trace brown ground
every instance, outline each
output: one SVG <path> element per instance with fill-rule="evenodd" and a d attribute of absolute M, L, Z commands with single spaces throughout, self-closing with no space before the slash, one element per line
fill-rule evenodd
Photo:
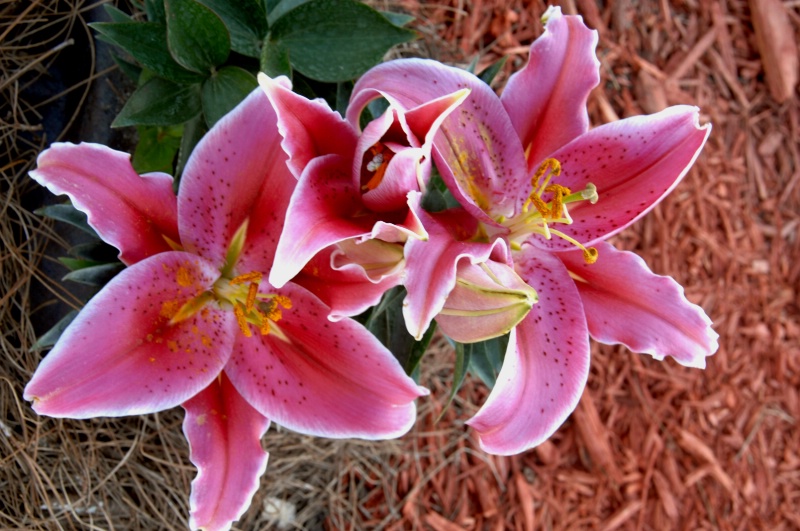
<path fill-rule="evenodd" d="M 487 390 L 470 379 L 442 420 L 434 424 L 449 390 L 452 352 L 439 341 L 431 350 L 424 377 L 434 398 L 420 401 L 420 421 L 406 438 L 386 443 L 324 441 L 273 430 L 264 438 L 272 460 L 252 507 L 237 528 L 252 529 L 271 521 L 263 505 L 270 496 L 297 505 L 293 528 L 454 530 L 459 529 L 800 529 L 800 436 L 796 424 L 800 415 L 800 241 L 800 160 L 796 82 L 800 2 L 772 0 L 569 0 L 558 3 L 599 30 L 603 82 L 589 101 L 595 124 L 680 103 L 696 103 L 714 128 L 705 150 L 683 183 L 647 218 L 614 240 L 618 246 L 639 252 L 655 272 L 674 276 L 711 316 L 720 335 L 720 349 L 704 372 L 595 344 L 589 386 L 577 411 L 550 441 L 523 455 L 503 459 L 483 454 L 462 422 L 480 406 Z M 82 26 L 80 9 L 91 4 L 75 0 L 62 3 L 58 14 L 43 2 L 19 2 L 0 6 L 0 138 L 8 157 L 0 159 L 3 196 L 0 309 L 4 363 L 0 363 L 0 528 L 53 529 L 168 529 L 185 527 L 189 484 L 194 473 L 180 429 L 180 411 L 125 419 L 68 421 L 37 418 L 21 399 L 21 390 L 41 356 L 27 351 L 35 337 L 31 322 L 30 290 L 45 244 L 59 236 L 20 205 L 33 186 L 24 176 L 38 151 L 53 139 L 25 140 L 22 133 L 39 128 L 37 110 L 18 97 L 31 72 L 44 72 L 71 25 Z M 393 5 L 419 17 L 424 40 L 413 52 L 463 64 L 480 51 L 485 65 L 506 54 L 510 60 L 500 82 L 524 63 L 526 46 L 541 32 L 542 1 L 454 0 L 433 4 L 408 0 Z M 35 47 L 34 28 L 50 22 L 64 25 L 61 36 Z"/>

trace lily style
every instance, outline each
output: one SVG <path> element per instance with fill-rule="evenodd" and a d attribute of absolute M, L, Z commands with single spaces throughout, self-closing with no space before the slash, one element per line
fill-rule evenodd
<path fill-rule="evenodd" d="M 585 386 L 589 368 L 589 335 L 602 343 L 618 343 L 660 359 L 668 356 L 689 367 L 705 367 L 705 358 L 718 350 L 717 337 L 704 310 L 686 300 L 682 288 L 673 279 L 653 274 L 637 255 L 616 249 L 605 241 L 646 214 L 679 183 L 696 159 L 710 132 L 710 125 L 700 126 L 698 108 L 678 105 L 653 115 L 633 117 L 590 129 L 586 103 L 591 90 L 599 83 L 599 63 L 596 56 L 597 33 L 584 25 L 580 17 L 562 15 L 560 9 L 552 6 L 544 16 L 545 32 L 531 46 L 528 64 L 511 77 L 500 97 L 473 74 L 432 61 L 415 59 L 391 61 L 371 69 L 357 82 L 351 107 L 354 113 L 380 94 L 404 108 L 414 108 L 461 89 L 470 90 L 467 99 L 444 120 L 434 139 L 432 155 L 448 191 L 474 220 L 471 231 L 435 230 L 423 223 L 431 238 L 406 242 L 406 285 L 431 283 L 428 300 L 406 302 L 421 307 L 409 329 L 418 336 L 447 301 L 456 282 L 457 261 L 481 256 L 484 247 L 501 239 L 510 250 L 514 271 L 536 292 L 535 303 L 511 332 L 502 369 L 488 400 L 468 424 L 478 431 L 482 448 L 496 454 L 514 454 L 535 446 L 550 436 L 575 408 Z M 425 256 L 447 257 L 436 275 L 425 276 Z M 445 210 L 435 221 L 446 225 Z"/>
<path fill-rule="evenodd" d="M 127 155 L 97 144 L 55 144 L 40 155 L 32 177 L 56 194 L 66 194 L 105 241 L 117 247 L 127 267 L 92 298 L 41 363 L 23 393 L 40 415 L 76 418 L 146 414 L 181 405 L 186 410 L 184 429 L 198 473 L 192 484 L 190 527 L 227 530 L 247 509 L 268 461 L 260 441 L 271 420 L 300 433 L 327 437 L 392 438 L 405 433 L 415 420 L 415 399 L 428 393 L 409 378 L 390 352 L 361 325 L 351 319 L 328 320 L 330 308 L 300 284 L 287 281 L 279 290 L 266 279 L 283 264 L 274 260 L 287 208 L 298 181 L 289 171 L 275 112 L 263 91 L 257 89 L 212 128 L 195 148 L 186 166 L 177 198 L 172 190 L 173 178 L 163 173 L 137 175 Z"/>

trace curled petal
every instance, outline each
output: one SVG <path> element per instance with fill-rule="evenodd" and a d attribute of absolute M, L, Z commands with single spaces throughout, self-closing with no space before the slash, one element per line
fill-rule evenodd
<path fill-rule="evenodd" d="M 449 295 L 456 285 L 457 270 L 461 260 L 474 264 L 485 262 L 491 256 L 496 246 L 504 246 L 503 240 L 497 239 L 494 244 L 471 241 L 479 227 L 474 219 L 463 209 L 452 209 L 437 213 L 428 213 L 417 205 L 415 209 L 428 233 L 427 240 L 410 240 L 405 244 L 406 264 L 406 282 L 407 296 L 403 303 L 403 313 L 406 326 L 410 334 L 419 340 L 424 334 L 434 317 L 442 311 Z M 453 326 L 453 331 L 457 331 L 457 326 Z"/>
<path fill-rule="evenodd" d="M 718 335 L 711 329 L 711 321 L 700 307 L 686 300 L 681 286 L 671 278 L 653 274 L 641 258 L 633 253 L 617 250 L 609 243 L 601 242 L 596 245 L 600 255 L 596 263 L 587 266 L 580 251 L 557 253 L 575 279 L 586 313 L 590 335 L 598 341 L 609 344 L 621 343 L 634 352 L 649 353 L 659 360 L 669 355 L 684 366 L 705 368 L 705 359 L 718 349 Z"/>
<path fill-rule="evenodd" d="M 223 372 L 205 389 L 183 404 L 186 414 L 183 424 L 183 430 L 190 446 L 190 458 L 199 471 L 192 483 L 190 502 L 190 525 L 192 529 L 202 529 L 210 531 L 230 529 L 232 522 L 240 518 L 249 506 L 267 465 L 268 455 L 262 448 L 260 440 L 269 426 L 269 421 L 242 398 Z"/>
<path fill-rule="evenodd" d="M 597 32 L 586 27 L 579 16 L 562 16 L 560 8 L 552 6 L 547 14 L 547 21 L 544 33 L 531 45 L 529 59 L 525 67 L 511 76 L 501 96 L 501 100 L 527 153 L 529 169 L 534 170 L 549 154 L 589 130 L 589 120 L 586 106 L 589 93 L 599 82 L 599 63 L 595 51 L 598 40 Z"/>
<path fill-rule="evenodd" d="M 253 270 L 266 271 L 271 264 L 283 220 L 283 215 L 296 182 L 286 167 L 287 157 L 281 147 L 281 137 L 278 132 L 276 115 L 263 91 L 256 89 L 241 103 L 216 123 L 195 148 L 188 162 L 181 181 L 178 203 L 181 239 L 187 249 L 206 258 L 219 267 L 223 265 L 229 245 L 235 233 L 247 219 L 248 229 L 242 261 Z"/>
<path fill-rule="evenodd" d="M 249 403 L 278 424 L 302 433 L 328 437 L 356 437 L 368 439 L 393 438 L 403 434 L 413 425 L 416 413 L 414 398 L 427 394 L 427 390 L 418 386 L 408 377 L 392 354 L 370 333 L 361 325 L 350 319 L 332 322 L 327 319 L 328 308 L 301 287 L 290 283 L 279 292 L 293 301 L 291 308 L 283 311 L 283 316 L 268 335 L 257 335 L 238 342 L 233 355 L 225 370 L 232 382 Z"/>
<path fill-rule="evenodd" d="M 329 318 L 335 321 L 345 317 L 358 315 L 377 304 L 386 291 L 400 284 L 403 278 L 403 246 L 372 239 L 359 244 L 350 239 L 328 248 L 317 254 L 293 281 L 314 294 L 330 308 Z"/>
<path fill-rule="evenodd" d="M 289 156 L 288 166 L 298 180 L 307 165 L 316 157 L 334 154 L 352 159 L 357 139 L 356 131 L 336 112 L 330 109 L 326 102 L 320 99 L 310 100 L 291 91 L 291 83 L 284 77 L 273 80 L 262 73 L 258 76 L 259 83 L 277 113 L 280 132 L 283 137 L 283 148 Z"/>
<path fill-rule="evenodd" d="M 38 413 L 56 417 L 85 418 L 100 416 L 119 416 L 149 413 L 174 407 L 206 387 L 218 374 L 230 356 L 236 325 L 231 312 L 223 311 L 210 304 L 175 325 L 169 322 L 184 304 L 207 290 L 219 276 L 219 270 L 201 258 L 184 252 L 165 252 L 126 268 L 102 289 L 84 308 L 63 334 L 54 348 L 44 359 L 25 389 L 24 398 L 33 401 L 33 407 Z"/>
<path fill-rule="evenodd" d="M 698 123 L 698 108 L 689 106 L 674 106 L 656 114 L 629 118 L 601 126 L 581 136 L 557 151 L 551 156 L 561 162 L 562 172 L 557 182 L 576 192 L 584 189 L 589 182 L 596 186 L 599 199 L 595 205 L 586 201 L 570 204 L 568 209 L 574 223 L 558 227 L 565 233 L 580 242 L 588 245 L 617 233 L 647 213 L 678 184 L 697 158 L 711 130 L 710 124 L 701 127 Z M 533 238 L 530 243 L 550 249 L 573 249 L 572 244 L 560 238 L 548 240 Z"/>
<path fill-rule="evenodd" d="M 161 252 L 172 250 L 166 238 L 176 243 L 180 241 L 177 224 L 177 202 L 172 187 L 172 177 L 162 173 L 154 173 L 141 176 L 136 173 L 130 163 L 130 155 L 101 145 L 85 143 L 79 144 L 56 143 L 39 155 L 37 168 L 30 172 L 31 177 L 55 194 L 67 194 L 77 209 L 87 214 L 88 221 L 102 239 L 120 250 L 120 260 L 129 265 Z"/>
<path fill-rule="evenodd" d="M 576 407 L 586 383 L 589 367 L 589 345 L 585 319 L 579 295 L 566 269 L 556 257 L 526 246 L 515 258 L 520 275 L 536 290 L 540 298 L 528 315 L 512 332 L 505 358 L 495 386 L 483 407 L 466 423 L 478 431 L 481 447 L 488 452 L 501 455 L 512 455 L 534 447 L 550 437 Z"/>

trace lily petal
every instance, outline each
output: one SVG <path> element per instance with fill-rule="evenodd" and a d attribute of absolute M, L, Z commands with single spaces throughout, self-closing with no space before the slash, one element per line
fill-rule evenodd
<path fill-rule="evenodd" d="M 183 404 L 186 414 L 183 424 L 183 430 L 190 446 L 190 459 L 198 469 L 198 474 L 192 482 L 190 502 L 190 528 L 210 531 L 230 529 L 232 522 L 239 519 L 250 505 L 252 497 L 258 488 L 260 478 L 266 470 L 268 455 L 262 448 L 260 440 L 268 428 L 270 421 L 245 401 L 233 386 L 225 374 L 221 373 L 208 387 Z"/>
<path fill-rule="evenodd" d="M 283 137 L 283 148 L 289 156 L 288 166 L 298 180 L 306 166 L 316 157 L 335 154 L 349 158 L 353 157 L 357 139 L 356 131 L 336 112 L 331 109 L 323 99 L 310 100 L 291 91 L 291 83 L 283 76 L 274 81 L 261 72 L 258 77 L 261 88 L 267 95 L 278 116 L 278 126 Z"/>
<path fill-rule="evenodd" d="M 283 223 L 283 218 L 279 213 L 284 212 L 295 183 L 286 166 L 287 157 L 280 146 L 281 138 L 277 128 L 277 118 L 267 98 L 260 89 L 255 89 L 242 103 L 216 123 L 197 145 L 188 162 L 181 181 L 178 203 L 181 239 L 187 250 L 195 252 L 219 266 L 224 263 L 229 243 L 244 221 L 248 219 L 248 230 L 243 260 L 254 270 L 267 270 L 271 265 L 277 238 Z"/>
<path fill-rule="evenodd" d="M 403 303 L 403 314 L 408 332 L 418 340 L 423 336 L 434 317 L 442 311 L 448 297 L 455 286 L 459 262 L 463 260 L 473 264 L 482 263 L 489 259 L 496 246 L 505 246 L 503 240 L 497 239 L 494 244 L 470 241 L 478 228 L 476 220 L 463 209 L 451 209 L 438 213 L 429 213 L 417 206 L 415 210 L 429 234 L 427 241 L 411 239 L 405 244 L 406 264 L 406 282 L 407 296 Z"/>
<path fill-rule="evenodd" d="M 712 355 L 718 348 L 718 334 L 712 330 L 710 319 L 700 307 L 687 301 L 682 287 L 671 278 L 653 274 L 642 259 L 636 254 L 615 249 L 611 244 L 600 242 L 596 245 L 600 256 L 596 263 L 587 266 L 580 252 L 571 251 L 556 254 L 565 264 L 576 280 L 586 314 L 590 334 L 595 340 L 609 344 L 621 343 L 634 352 L 651 354 L 658 360 L 670 355 L 680 364 L 691 367 L 705 368 L 705 358 Z"/>
<path fill-rule="evenodd" d="M 329 320 L 337 321 L 343 318 L 358 315 L 379 302 L 386 291 L 402 283 L 403 277 L 403 249 L 400 245 L 372 239 L 359 244 L 350 239 L 341 243 L 358 256 L 352 257 L 337 246 L 332 246 L 317 254 L 293 281 L 311 292 L 330 308 Z"/>
<path fill-rule="evenodd" d="M 314 158 L 306 167 L 289 204 L 286 219 L 290 221 L 285 225 L 277 246 L 275 265 L 270 272 L 269 283 L 276 287 L 281 287 L 298 273 L 318 252 L 342 240 L 369 235 L 375 223 L 375 216 L 365 211 L 353 184 L 350 161 L 336 154 Z"/>
<path fill-rule="evenodd" d="M 170 326 L 169 321 L 186 302 L 209 288 L 219 276 L 219 271 L 207 261 L 188 253 L 172 251 L 158 254 L 124 270 L 110 282 L 86 305 L 42 362 L 24 391 L 24 399 L 34 401 L 33 407 L 38 413 L 56 417 L 86 418 L 98 416 L 120 416 L 156 412 L 176 406 L 206 387 L 218 374 L 230 356 L 236 325 L 232 312 L 219 310 L 215 305 L 208 305 L 191 317 Z"/>
<path fill-rule="evenodd" d="M 418 386 L 408 377 L 392 354 L 370 333 L 361 325 L 349 318 L 333 323 L 327 319 L 328 308 L 303 288 L 290 283 L 279 292 L 293 301 L 291 309 L 284 310 L 282 319 L 274 324 L 272 332 L 238 342 L 226 370 L 232 382 L 249 403 L 277 423 L 290 429 L 308 434 L 329 437 L 356 437 L 368 439 L 392 438 L 404 434 L 413 424 L 416 413 L 414 398 L 427 394 L 427 390 Z"/>
<path fill-rule="evenodd" d="M 536 290 L 540 298 L 528 315 L 512 332 L 503 364 L 496 384 L 482 408 L 467 423 L 479 432 L 481 447 L 488 452 L 501 455 L 512 455 L 534 447 L 550 437 L 576 407 L 587 380 L 590 360 L 588 334 L 580 296 L 564 265 L 555 256 L 527 246 L 515 257 L 520 275 Z"/>
<path fill-rule="evenodd" d="M 589 130 L 589 119 L 586 105 L 590 92 L 599 82 L 599 63 L 595 51 L 598 40 L 597 32 L 586 27 L 579 16 L 562 16 L 560 8 L 551 6 L 546 15 L 547 19 L 544 33 L 531 44 L 529 59 L 525 67 L 511 76 L 501 96 L 501 100 L 516 130 L 526 152 L 530 170 L 535 169 L 546 156 Z"/>
<path fill-rule="evenodd" d="M 77 209 L 87 214 L 88 221 L 102 239 L 120 250 L 120 260 L 129 265 L 161 252 L 172 250 L 165 237 L 175 242 L 179 241 L 177 226 L 177 202 L 172 187 L 172 177 L 162 173 L 154 173 L 141 176 L 136 173 L 130 163 L 130 155 L 98 144 L 82 143 L 77 145 L 65 143 L 55 143 L 38 157 L 36 169 L 30 172 L 30 176 L 55 194 L 66 194 Z"/>
<path fill-rule="evenodd" d="M 348 120 L 352 122 L 366 103 L 386 93 L 408 110 L 435 99 L 469 88 L 469 95 L 443 122 L 434 142 L 435 161 L 443 179 L 459 202 L 479 220 L 493 222 L 492 216 L 508 216 L 513 213 L 519 190 L 527 186 L 529 177 L 522 147 L 509 117 L 499 99 L 487 84 L 468 72 L 433 61 L 420 59 L 402 59 L 381 64 L 364 74 L 355 85 L 348 110 Z"/>
<path fill-rule="evenodd" d="M 570 204 L 569 212 L 574 222 L 570 225 L 558 225 L 561 231 L 587 246 L 619 232 L 649 212 L 658 202 L 675 188 L 697 158 L 711 130 L 710 124 L 698 126 L 699 109 L 691 106 L 674 106 L 656 114 L 629 118 L 601 126 L 581 136 L 554 153 L 552 157 L 561 162 L 562 170 L 558 183 L 568 187 L 574 192 L 582 190 L 590 182 L 596 185 L 599 200 L 595 205 L 586 201 Z M 559 238 L 548 240 L 533 238 L 530 243 L 549 249 L 572 249 L 572 244 Z"/>

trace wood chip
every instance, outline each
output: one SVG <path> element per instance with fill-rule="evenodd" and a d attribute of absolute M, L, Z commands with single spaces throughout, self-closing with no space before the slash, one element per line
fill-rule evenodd
<path fill-rule="evenodd" d="M 759 48 L 768 85 L 773 98 L 780 103 L 794 96 L 794 92 L 798 79 L 798 50 L 795 32 L 790 23 L 786 8 L 780 0 L 749 0 L 749 4 L 757 42 Z"/>

